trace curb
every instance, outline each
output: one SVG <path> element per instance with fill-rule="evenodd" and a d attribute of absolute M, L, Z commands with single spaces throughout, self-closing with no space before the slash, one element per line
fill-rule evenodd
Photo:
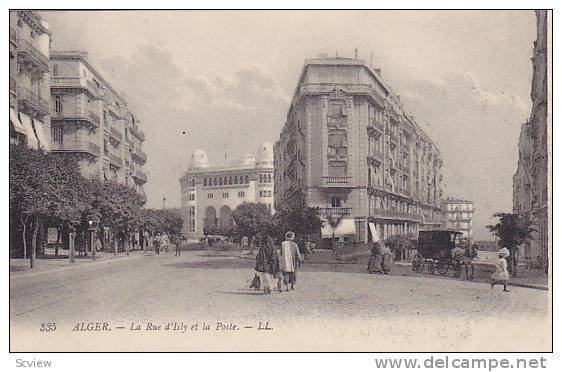
<path fill-rule="evenodd" d="M 44 274 L 59 272 L 72 269 L 80 268 L 84 266 L 96 265 L 128 260 L 131 259 L 141 257 L 148 257 L 143 254 L 136 254 L 134 255 L 124 256 L 120 256 L 105 260 L 99 260 L 93 261 L 77 264 L 70 264 L 68 261 L 66 266 L 62 266 L 42 271 L 35 271 L 25 272 L 21 274 L 10 274 L 10 280 L 20 278 L 24 278 L 36 276 Z"/>

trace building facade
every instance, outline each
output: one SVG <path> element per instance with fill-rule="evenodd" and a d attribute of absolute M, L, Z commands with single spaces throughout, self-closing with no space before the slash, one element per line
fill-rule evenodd
<path fill-rule="evenodd" d="M 10 11 L 9 42 L 9 69 L 10 143 L 25 143 L 31 148 L 50 151 L 50 118 L 49 99 L 50 95 L 49 78 L 49 63 L 51 34 L 47 24 L 35 11 Z"/>
<path fill-rule="evenodd" d="M 472 201 L 455 198 L 448 198 L 441 200 L 441 207 L 443 218 L 442 226 L 446 229 L 455 230 L 459 231 L 463 233 L 462 238 L 467 239 L 471 244 L 474 240 L 473 239 L 472 222 L 474 210 Z"/>
<path fill-rule="evenodd" d="M 440 207 L 442 162 L 438 148 L 411 116 L 405 113 L 399 98 L 382 82 L 380 70 L 374 70 L 362 60 L 349 58 L 329 58 L 322 55 L 317 59 L 307 60 L 300 76 L 287 116 L 286 122 L 274 147 L 275 167 L 275 206 L 298 204 L 318 208 L 323 221 L 322 235 L 325 244 L 330 244 L 330 237 L 339 236 L 345 240 L 370 241 L 377 235 L 383 239 L 393 235 L 415 233 L 420 229 L 438 228 L 441 223 Z"/>
<path fill-rule="evenodd" d="M 51 151 L 61 153 L 72 153 L 80 156 L 81 173 L 87 177 L 113 181 L 128 185 L 144 196 L 143 186 L 148 180 L 143 168 L 147 158 L 143 150 L 144 134 L 139 126 L 140 122 L 128 109 L 125 101 L 88 61 L 88 53 L 75 51 L 52 51 L 51 56 Z"/>
<path fill-rule="evenodd" d="M 534 44 L 532 61 L 533 73 L 531 93 L 532 107 L 529 119 L 522 125 L 519 141 L 519 157 L 517 169 L 513 179 L 513 212 L 528 217 L 533 223 L 533 228 L 537 231 L 533 234 L 533 238 L 520 253 L 533 260 L 537 260 L 546 267 L 548 263 L 548 204 L 549 200 L 548 177 L 549 173 L 548 156 L 548 98 L 548 86 L 550 77 L 548 67 L 548 14 L 546 10 L 536 10 L 537 24 L 537 38 Z"/>
<path fill-rule="evenodd" d="M 233 226 L 232 213 L 236 207 L 244 202 L 264 203 L 273 214 L 274 171 L 273 166 L 273 149 L 271 143 L 264 143 L 259 147 L 256 155 L 247 154 L 241 164 L 237 164 L 227 167 L 210 167 L 205 151 L 197 150 L 193 152 L 189 169 L 179 180 L 181 188 L 181 209 L 184 222 L 183 227 L 183 235 L 191 239 L 198 239 L 205 235 L 217 231 L 225 231 Z"/>

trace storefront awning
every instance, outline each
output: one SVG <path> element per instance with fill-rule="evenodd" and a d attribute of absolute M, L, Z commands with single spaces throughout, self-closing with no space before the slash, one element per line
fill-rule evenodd
<path fill-rule="evenodd" d="M 373 243 L 374 242 L 378 242 L 380 241 L 380 237 L 375 225 L 373 222 L 369 222 L 368 225 L 369 225 L 369 229 L 371 233 Z"/>
<path fill-rule="evenodd" d="M 20 112 L 21 123 L 25 129 L 25 135 L 26 133 L 28 147 L 34 149 L 38 149 L 38 142 L 34 132 L 31 120 L 31 118 L 25 114 Z"/>
<path fill-rule="evenodd" d="M 339 237 L 349 235 L 356 235 L 355 222 L 353 219 L 342 219 L 334 230 L 327 221 L 323 223 L 321 230 L 323 238 L 328 238 L 332 237 L 332 232 L 335 237 Z"/>
<path fill-rule="evenodd" d="M 36 135 L 39 142 L 39 147 L 44 150 L 48 150 L 50 142 L 47 141 L 47 137 L 45 133 L 44 132 L 44 127 L 43 122 L 40 121 L 36 119 L 32 119 L 32 122 L 34 126 Z"/>
<path fill-rule="evenodd" d="M 26 131 L 19 119 L 17 114 L 15 110 L 12 108 L 10 108 L 10 122 L 11 122 L 13 126 L 15 131 L 21 134 L 26 135 Z"/>

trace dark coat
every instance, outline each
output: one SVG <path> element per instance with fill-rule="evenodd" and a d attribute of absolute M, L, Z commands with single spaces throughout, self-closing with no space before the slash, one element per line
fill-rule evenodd
<path fill-rule="evenodd" d="M 275 266 L 275 258 L 277 255 L 272 246 L 268 244 L 263 244 L 260 248 L 256 256 L 256 263 L 255 270 L 258 272 L 264 272 L 274 274 Z M 278 268 L 278 262 L 277 265 Z"/>

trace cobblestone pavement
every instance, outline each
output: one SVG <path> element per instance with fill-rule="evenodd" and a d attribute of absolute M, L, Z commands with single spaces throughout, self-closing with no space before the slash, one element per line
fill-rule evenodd
<path fill-rule="evenodd" d="M 523 288 L 512 288 L 510 293 L 503 293 L 499 286 L 492 290 L 488 284 L 420 277 L 385 276 L 335 272 L 304 266 L 298 274 L 297 291 L 267 295 L 248 289 L 253 273 L 253 262 L 232 257 L 213 257 L 203 252 L 183 252 L 181 257 L 168 254 L 113 261 L 30 276 L 12 276 L 10 284 L 11 351 L 86 350 L 114 351 L 149 350 L 250 350 L 319 351 L 330 350 L 353 351 L 508 351 L 545 351 L 551 349 L 551 331 L 549 311 L 549 292 Z M 72 331 L 78 322 L 107 322 L 111 331 Z M 189 329 L 174 331 L 165 330 L 166 323 L 185 323 Z M 53 332 L 40 332 L 42 322 L 57 322 L 57 330 Z M 162 326 L 161 330 L 147 330 L 148 323 Z M 130 330 L 137 325 L 142 326 L 140 331 Z M 204 330 L 204 323 L 209 325 L 210 330 Z"/>

